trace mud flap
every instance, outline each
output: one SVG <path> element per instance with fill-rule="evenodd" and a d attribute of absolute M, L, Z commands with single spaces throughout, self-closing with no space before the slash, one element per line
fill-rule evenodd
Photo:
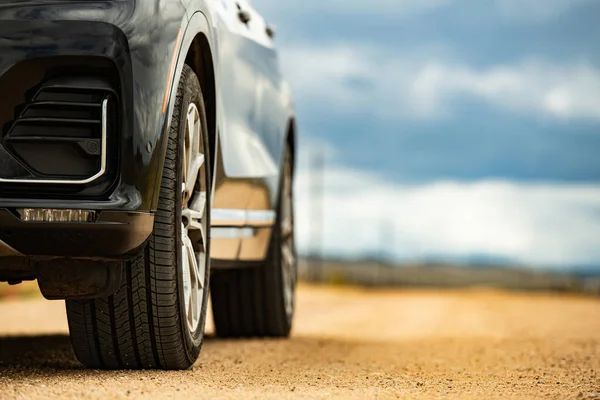
<path fill-rule="evenodd" d="M 62 300 L 89 299 L 113 295 L 119 288 L 121 284 L 122 270 L 125 266 L 124 262 L 116 261 L 101 261 L 70 259 L 58 259 L 35 262 L 35 268 L 39 287 L 44 297 L 50 300 Z"/>

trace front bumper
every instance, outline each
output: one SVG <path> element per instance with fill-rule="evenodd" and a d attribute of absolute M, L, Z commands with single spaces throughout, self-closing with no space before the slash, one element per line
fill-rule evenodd
<path fill-rule="evenodd" d="M 73 223 L 24 222 L 9 209 L 0 209 L 0 246 L 4 243 L 5 255 L 9 255 L 8 247 L 18 255 L 31 256 L 70 257 L 79 257 L 105 259 L 119 259 L 126 258 L 144 243 L 151 233 L 153 228 L 154 217 L 153 213 L 101 211 L 95 222 Z M 4 253 L 0 249 L 0 256 Z"/>
<path fill-rule="evenodd" d="M 0 209 L 22 207 L 55 208 L 75 208 L 130 212 L 151 212 L 156 210 L 158 195 L 157 185 L 160 181 L 168 136 L 169 114 L 163 111 L 163 101 L 176 39 L 185 17 L 185 8 L 176 2 L 166 13 L 156 13 L 154 2 L 126 0 L 47 1 L 21 0 L 0 5 L 0 154 Z M 109 102 L 117 109 L 109 114 L 107 165 L 104 175 L 90 182 L 78 184 L 33 183 L 41 178 L 79 180 L 93 175 L 100 167 L 89 173 L 84 169 L 64 178 L 62 171 L 73 172 L 63 157 L 45 157 L 58 163 L 49 162 L 41 166 L 33 151 L 26 152 L 11 145 L 14 139 L 40 139 L 31 127 L 43 132 L 43 139 L 50 143 L 56 136 L 73 136 L 52 133 L 67 124 L 80 128 L 98 117 L 74 117 L 82 108 L 73 109 L 76 104 L 70 104 L 68 118 L 63 115 L 66 109 L 60 109 L 56 116 L 43 113 L 42 118 L 26 115 L 35 103 L 46 102 L 56 109 L 58 102 L 82 103 L 68 99 L 37 99 L 34 94 L 50 80 L 78 77 L 77 85 L 87 78 L 101 79 L 109 83 L 114 95 Z M 87 159 L 96 154 L 82 141 L 77 141 L 76 145 L 60 147 L 58 143 L 51 143 L 53 147 L 86 154 Z M 22 117 L 29 118 L 27 135 L 8 130 L 23 125 Z M 40 104 L 35 104 L 35 112 L 43 108 Z M 77 134 L 75 139 L 90 139 Z"/>

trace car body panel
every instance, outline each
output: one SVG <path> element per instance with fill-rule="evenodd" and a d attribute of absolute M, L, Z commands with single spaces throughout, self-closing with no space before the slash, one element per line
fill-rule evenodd
<path fill-rule="evenodd" d="M 151 211 L 155 209 L 154 192 L 157 173 L 161 168 L 162 154 L 155 151 L 164 149 L 166 128 L 170 122 L 169 117 L 161 112 L 174 47 L 179 30 L 187 23 L 185 9 L 179 1 L 169 1 L 170 7 L 161 9 L 160 16 L 153 19 L 157 2 L 114 1 L 28 1 L 0 4 L 0 34 L 3 38 L 2 46 L 19 50 L 10 52 L 3 48 L 0 69 L 1 76 L 14 65 L 28 58 L 48 57 L 63 55 L 96 55 L 114 58 L 105 48 L 122 35 L 116 34 L 100 34 L 100 27 L 111 27 L 112 31 L 122 33 L 124 41 L 114 49 L 114 57 L 120 56 L 124 59 L 119 68 L 123 85 L 122 105 L 124 126 L 121 131 L 121 184 L 109 197 L 108 201 L 93 202 L 96 209 L 117 209 L 127 211 Z M 16 198 L 0 199 L 0 207 L 12 207 L 16 203 L 23 205 L 30 201 L 36 205 L 39 198 L 28 199 L 22 196 Z M 17 24 L 21 27 L 15 31 L 10 29 L 12 24 Z M 72 205 L 67 201 L 63 208 L 67 208 Z M 58 207 L 59 201 L 49 201 Z M 151 24 L 147 23 L 148 19 L 156 21 Z M 89 34 L 91 29 L 97 35 Z"/>

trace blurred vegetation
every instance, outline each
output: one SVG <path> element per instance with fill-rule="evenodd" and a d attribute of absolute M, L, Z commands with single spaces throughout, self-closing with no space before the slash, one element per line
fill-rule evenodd
<path fill-rule="evenodd" d="M 571 274 L 521 268 L 483 265 L 479 266 L 436 263 L 422 264 L 396 264 L 371 260 L 328 260 L 302 259 L 299 264 L 299 278 L 304 281 L 340 285 L 344 284 L 371 287 L 442 288 L 484 287 L 523 291 L 544 291 L 593 294 L 600 295 L 600 276 L 581 276 Z"/>
<path fill-rule="evenodd" d="M 299 277 L 302 281 L 335 285 L 350 285 L 367 287 L 422 288 L 448 288 L 485 287 L 512 290 L 531 291 L 545 291 L 569 293 L 585 293 L 600 296 L 600 274 L 596 275 L 580 276 L 576 274 L 559 273 L 520 268 L 496 266 L 481 266 L 434 263 L 426 264 L 396 264 L 371 260 L 329 260 L 301 259 L 299 263 Z M 41 295 L 36 280 L 12 286 L 0 281 L 0 301 L 17 298 L 40 297 Z"/>
<path fill-rule="evenodd" d="M 41 296 L 41 294 L 36 281 L 29 281 L 16 285 L 10 285 L 5 282 L 0 282 L 0 301 L 14 299 L 14 298 L 39 297 Z"/>

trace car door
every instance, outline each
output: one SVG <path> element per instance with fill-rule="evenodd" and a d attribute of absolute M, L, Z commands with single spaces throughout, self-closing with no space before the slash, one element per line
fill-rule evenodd
<path fill-rule="evenodd" d="M 218 49 L 220 76 L 220 91 L 223 116 L 220 135 L 225 171 L 228 177 L 270 177 L 278 175 L 279 155 L 281 148 L 281 133 L 273 120 L 282 114 L 281 106 L 278 106 L 278 83 L 281 79 L 277 63 L 277 58 L 272 39 L 267 32 L 267 25 L 261 16 L 252 6 L 249 0 L 215 0 L 215 22 L 219 44 Z"/>
<path fill-rule="evenodd" d="M 260 176 L 255 169 L 255 154 L 256 142 L 260 140 L 257 117 L 257 84 L 258 76 L 254 65 L 253 32 L 249 24 L 244 22 L 245 14 L 241 14 L 243 9 L 247 14 L 249 7 L 245 0 L 215 0 L 215 23 L 217 32 L 218 44 L 219 91 L 221 98 L 221 121 L 220 132 L 221 148 L 224 154 L 223 160 L 226 173 L 229 177 Z"/>
<path fill-rule="evenodd" d="M 281 152 L 289 115 L 286 101 L 289 99 L 284 99 L 287 86 L 283 80 L 279 65 L 278 56 L 274 41 L 275 31 L 255 9 L 251 9 L 254 20 L 250 22 L 252 24 L 254 43 L 256 56 L 253 63 L 257 76 L 256 87 L 257 95 L 257 121 L 259 125 L 258 130 L 261 136 L 261 142 L 268 157 L 256 160 L 262 164 L 257 167 L 267 175 L 277 175 L 279 171 Z"/>

